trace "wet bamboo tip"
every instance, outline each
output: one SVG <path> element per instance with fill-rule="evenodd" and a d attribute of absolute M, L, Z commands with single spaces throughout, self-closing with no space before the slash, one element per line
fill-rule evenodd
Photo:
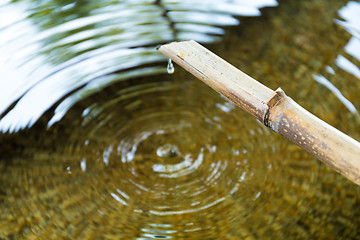
<path fill-rule="evenodd" d="M 190 41 L 175 42 L 160 46 L 158 50 L 218 92 L 255 117 L 266 126 L 285 137 L 322 161 L 360 186 L 360 143 L 326 123 L 310 113 L 300 106 L 283 92 L 280 88 L 275 92 L 244 73 L 191 39 Z"/>

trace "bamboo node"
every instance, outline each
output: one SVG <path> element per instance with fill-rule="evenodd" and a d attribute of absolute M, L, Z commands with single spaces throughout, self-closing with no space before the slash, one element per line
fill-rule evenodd
<path fill-rule="evenodd" d="M 268 107 L 264 115 L 263 123 L 265 126 L 270 128 L 270 124 L 269 120 L 270 118 L 271 108 L 277 105 L 283 97 L 286 97 L 286 95 L 284 91 L 280 88 L 278 88 L 275 92 L 266 103 L 266 104 Z"/>

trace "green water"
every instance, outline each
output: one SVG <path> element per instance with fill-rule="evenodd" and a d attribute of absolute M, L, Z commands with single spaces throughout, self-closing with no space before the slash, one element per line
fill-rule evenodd
<path fill-rule="evenodd" d="M 64 118 L 47 129 L 47 125 L 52 116 L 50 110 L 32 127 L 15 133 L 0 134 L 0 239 L 303 239 L 358 239 L 360 235 L 360 188 L 299 148 L 271 131 L 186 72 L 175 65 L 175 73 L 130 79 L 113 84 L 103 90 L 77 102 L 66 114 Z M 360 62 L 346 53 L 344 49 L 352 35 L 334 22 L 338 12 L 348 1 L 281 1 L 278 7 L 264 10 L 262 18 L 241 19 L 241 26 L 229 27 L 221 42 L 207 46 L 221 57 L 273 89 L 280 87 L 290 96 L 308 110 L 355 139 L 360 140 L 360 122 L 356 114 L 352 114 L 334 94 L 314 80 L 313 75 L 322 75 L 331 81 L 356 108 L 360 110 L 359 79 L 335 65 L 335 60 L 339 54 L 347 56 L 359 68 Z M 332 75 L 325 70 L 328 65 L 336 72 Z"/>

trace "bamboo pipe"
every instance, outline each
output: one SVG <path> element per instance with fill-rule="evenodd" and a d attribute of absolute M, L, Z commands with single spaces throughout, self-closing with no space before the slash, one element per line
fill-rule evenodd
<path fill-rule="evenodd" d="M 175 42 L 160 46 L 158 50 L 218 92 L 255 117 L 266 126 L 278 133 L 305 150 L 337 171 L 356 184 L 360 185 L 360 143 L 326 123 L 304 109 L 284 93 L 280 88 L 274 91 L 263 85 L 194 41 L 189 41 Z"/>

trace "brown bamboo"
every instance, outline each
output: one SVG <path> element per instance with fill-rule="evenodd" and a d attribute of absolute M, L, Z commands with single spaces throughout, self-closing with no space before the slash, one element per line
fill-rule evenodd
<path fill-rule="evenodd" d="M 285 137 L 331 167 L 355 183 L 360 185 L 360 143 L 326 123 L 304 109 L 289 97 L 280 89 L 273 91 L 239 70 L 202 46 L 194 41 L 189 41 L 175 42 L 161 46 L 158 50 L 218 92 L 222 94 L 237 105 L 258 119 L 266 126 Z"/>

